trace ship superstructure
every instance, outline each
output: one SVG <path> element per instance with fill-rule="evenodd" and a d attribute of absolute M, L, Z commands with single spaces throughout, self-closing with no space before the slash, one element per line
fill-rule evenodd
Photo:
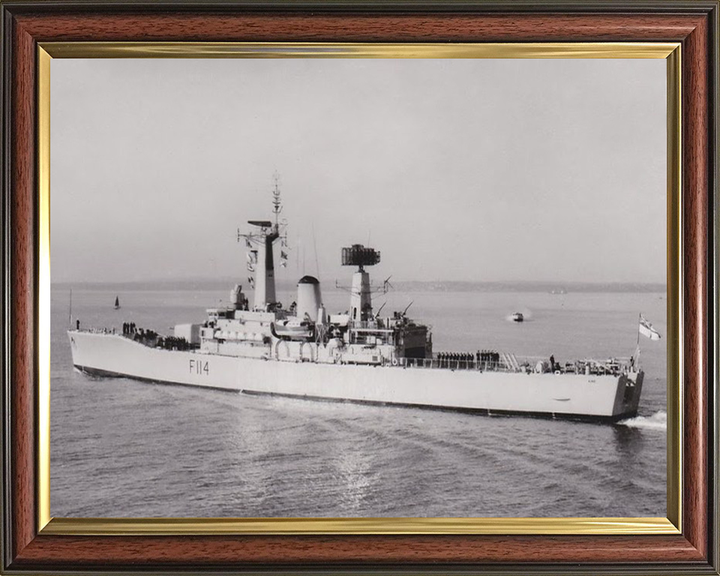
<path fill-rule="evenodd" d="M 151 381 L 193 385 L 304 398 L 390 404 L 473 411 L 491 414 L 514 414 L 614 421 L 636 415 L 644 376 L 635 359 L 581 360 L 559 364 L 550 360 L 522 359 L 510 353 L 485 350 L 434 353 L 430 328 L 408 317 L 406 310 L 382 316 L 374 310 L 368 268 L 380 263 L 380 251 L 358 244 L 341 249 L 342 264 L 354 268 L 347 313 L 329 314 L 323 303 L 320 281 L 307 274 L 297 282 L 297 299 L 287 308 L 276 300 L 274 245 L 280 243 L 281 263 L 287 260 L 285 226 L 278 218 L 282 208 L 277 182 L 273 194 L 273 220 L 250 220 L 251 232 L 237 234 L 246 245 L 251 294 L 238 284 L 232 289 L 229 306 L 209 309 L 203 324 L 178 324 L 170 337 L 124 324 L 121 335 L 110 330 L 69 330 L 74 366 L 84 372 L 104 376 L 122 376 Z"/>

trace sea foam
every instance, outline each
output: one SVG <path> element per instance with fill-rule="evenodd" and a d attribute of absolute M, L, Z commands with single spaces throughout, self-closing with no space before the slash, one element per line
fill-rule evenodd
<path fill-rule="evenodd" d="M 619 424 L 629 427 L 636 428 L 657 430 L 661 430 L 663 431 L 667 429 L 667 413 L 661 410 L 656 412 L 650 416 L 639 416 L 626 420 L 620 421 Z"/>

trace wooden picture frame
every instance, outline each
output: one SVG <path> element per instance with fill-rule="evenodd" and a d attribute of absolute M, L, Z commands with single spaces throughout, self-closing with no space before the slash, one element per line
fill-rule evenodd
<path fill-rule="evenodd" d="M 3 478 L 2 570 L 6 573 L 147 571 L 298 572 L 461 572 L 688 573 L 718 574 L 720 546 L 718 539 L 717 286 L 716 269 L 718 1 L 502 3 L 480 2 L 328 2 L 324 3 L 260 2 L 128 2 L 42 1 L 2 2 L 2 85 L 3 349 Z M 191 523 L 138 530 L 138 523 L 77 527 L 49 524 L 48 485 L 44 480 L 47 453 L 46 375 L 42 277 L 48 267 L 42 205 L 47 174 L 42 90 L 45 44 L 70 52 L 85 43 L 251 42 L 368 43 L 678 43 L 675 62 L 681 74 L 677 120 L 682 127 L 674 154 L 681 158 L 680 171 L 668 170 L 682 191 L 677 215 L 682 253 L 669 254 L 669 272 L 681 273 L 677 294 L 683 324 L 677 328 L 682 396 L 674 407 L 683 423 L 675 448 L 680 456 L 676 482 L 679 516 L 670 520 L 680 529 L 573 532 L 573 528 L 523 532 L 497 521 L 491 530 L 370 530 L 239 531 L 225 528 L 222 520 L 199 533 Z"/>

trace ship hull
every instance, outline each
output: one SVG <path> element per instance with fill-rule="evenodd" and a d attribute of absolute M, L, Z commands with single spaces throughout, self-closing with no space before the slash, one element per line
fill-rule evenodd
<path fill-rule="evenodd" d="M 118 376 L 147 381 L 241 391 L 252 394 L 275 395 L 306 399 L 396 405 L 491 414 L 509 414 L 602 421 L 616 421 L 636 415 L 644 376 L 641 371 L 623 375 L 545 374 L 510 372 L 483 372 L 475 370 L 453 370 L 415 367 L 377 366 L 270 360 L 203 353 L 199 351 L 173 351 L 148 347 L 119 335 L 76 331 L 69 332 L 74 366 L 82 371 L 100 376 Z"/>

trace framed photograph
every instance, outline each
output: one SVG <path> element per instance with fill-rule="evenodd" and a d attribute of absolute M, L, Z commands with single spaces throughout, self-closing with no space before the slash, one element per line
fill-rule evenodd
<path fill-rule="evenodd" d="M 641 572 L 718 574 L 718 419 L 716 366 L 717 2 L 516 4 L 151 2 L 3 2 L 3 317 L 3 570 L 9 573 L 141 571 L 286 572 Z"/>

